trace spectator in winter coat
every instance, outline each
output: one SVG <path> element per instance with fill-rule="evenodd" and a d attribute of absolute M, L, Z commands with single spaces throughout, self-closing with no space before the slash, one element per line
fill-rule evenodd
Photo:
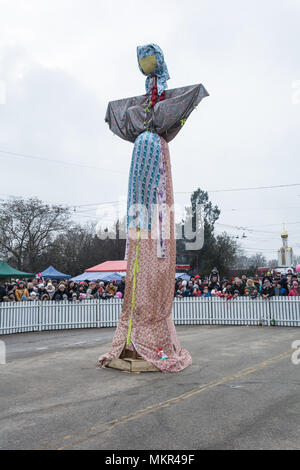
<path fill-rule="evenodd" d="M 42 301 L 50 301 L 50 298 L 48 294 L 46 293 L 42 295 L 41 300 Z"/>
<path fill-rule="evenodd" d="M 109 282 L 109 283 L 106 288 L 107 293 L 107 297 L 114 297 L 116 293 L 117 289 L 112 282 Z"/>
<path fill-rule="evenodd" d="M 263 298 L 267 299 L 273 296 L 274 296 L 274 290 L 269 280 L 265 280 L 265 281 L 262 288 L 261 293 Z"/>
<path fill-rule="evenodd" d="M 175 294 L 175 297 L 178 298 L 183 298 L 184 296 L 185 286 L 183 286 L 179 288 L 178 289 Z"/>
<path fill-rule="evenodd" d="M 214 273 L 211 277 L 211 281 L 210 279 L 208 286 L 210 293 L 212 290 L 216 290 L 217 291 L 221 289 L 220 282 L 218 280 L 218 276 L 215 274 Z"/>
<path fill-rule="evenodd" d="M 276 296 L 287 296 L 288 294 L 287 290 L 283 287 L 279 281 L 277 281 L 273 284 L 274 294 Z"/>
<path fill-rule="evenodd" d="M 65 300 L 65 299 L 67 296 L 66 292 L 66 288 L 65 284 L 60 284 L 57 291 L 55 292 L 53 296 L 53 300 L 58 301 Z"/>
<path fill-rule="evenodd" d="M 288 295 L 292 297 L 295 296 L 300 296 L 300 290 L 299 283 L 297 281 L 293 281 L 293 286 Z"/>
<path fill-rule="evenodd" d="M 6 296 L 7 296 L 7 292 L 5 287 L 2 285 L 0 285 L 0 302 L 4 301 L 3 300 L 3 297 Z"/>
<path fill-rule="evenodd" d="M 201 290 L 200 290 L 198 285 L 196 284 L 194 284 L 194 286 L 192 296 L 195 297 L 201 297 Z"/>
<path fill-rule="evenodd" d="M 246 288 L 248 288 L 250 292 L 250 293 L 255 289 L 255 285 L 253 279 L 248 279 L 246 283 Z"/>
<path fill-rule="evenodd" d="M 89 285 L 88 289 L 92 290 L 90 291 L 91 295 L 95 298 L 95 294 L 97 293 L 98 289 L 98 284 L 95 282 L 93 281 L 89 283 Z"/>
<path fill-rule="evenodd" d="M 184 297 L 192 297 L 193 292 L 193 288 L 190 288 L 190 286 L 186 286 L 185 290 L 184 291 Z"/>
<path fill-rule="evenodd" d="M 43 295 L 47 294 L 47 293 L 46 289 L 44 285 L 39 285 L 38 290 L 38 294 L 40 299 Z"/>
<path fill-rule="evenodd" d="M 46 287 L 46 292 L 49 296 L 49 297 L 51 301 L 53 297 L 55 292 L 55 288 L 53 284 L 49 281 L 49 282 Z"/>
<path fill-rule="evenodd" d="M 250 292 L 250 297 L 251 299 L 255 299 L 259 296 L 258 289 L 256 288 L 254 288 L 253 291 Z"/>
<path fill-rule="evenodd" d="M 234 299 L 240 296 L 240 295 L 244 295 L 239 293 L 241 292 L 237 289 L 236 288 L 233 292 L 233 294 L 232 298 Z"/>
<path fill-rule="evenodd" d="M 39 298 L 38 294 L 34 291 L 32 291 L 28 299 L 28 301 L 38 301 L 39 299 Z"/>
<path fill-rule="evenodd" d="M 211 297 L 211 293 L 210 293 L 208 288 L 206 285 L 203 290 L 203 292 L 201 296 L 202 297 Z"/>
<path fill-rule="evenodd" d="M 16 301 L 21 302 L 19 301 L 24 301 L 28 300 L 29 296 L 29 293 L 23 282 L 20 282 L 15 292 Z"/>
<path fill-rule="evenodd" d="M 119 283 L 118 287 L 118 291 L 122 293 L 122 297 L 124 298 L 125 292 L 125 286 L 126 288 L 125 283 L 126 283 L 125 276 L 123 276 L 120 283 Z"/>
<path fill-rule="evenodd" d="M 240 278 L 235 278 L 235 281 L 233 285 L 232 284 L 231 292 L 233 295 L 234 297 L 238 291 L 238 295 L 242 296 L 244 293 L 244 286 Z"/>
<path fill-rule="evenodd" d="M 99 284 L 99 287 L 98 292 L 99 296 L 101 296 L 104 291 L 105 293 L 105 286 L 103 281 L 102 280 Z"/>
<path fill-rule="evenodd" d="M 216 281 L 219 282 L 220 282 L 220 278 L 219 273 L 217 269 L 218 268 L 213 268 L 213 269 L 210 274 L 209 277 L 209 282 L 211 282 L 213 277 L 216 277 Z"/>

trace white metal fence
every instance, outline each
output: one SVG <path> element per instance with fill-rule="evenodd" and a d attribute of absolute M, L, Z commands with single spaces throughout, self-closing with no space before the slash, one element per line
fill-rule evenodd
<path fill-rule="evenodd" d="M 89 300 L 78 302 L 63 301 L 59 302 L 47 301 L 0 303 L 0 334 L 9 334 L 13 333 L 78 328 L 93 328 L 112 327 L 116 326 L 121 312 L 122 303 L 121 299 L 110 299 L 105 301 L 97 300 Z M 253 300 L 249 298 L 242 297 L 229 300 L 219 298 L 193 298 L 175 299 L 173 306 L 173 317 L 176 325 L 197 325 L 201 324 L 214 325 L 256 325 L 263 324 L 269 326 L 273 324 L 280 326 L 300 326 L 300 298 L 274 297 L 269 300 L 261 298 Z"/>

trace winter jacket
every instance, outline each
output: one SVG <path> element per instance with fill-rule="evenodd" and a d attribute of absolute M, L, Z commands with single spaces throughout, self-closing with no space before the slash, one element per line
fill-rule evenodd
<path fill-rule="evenodd" d="M 19 288 L 15 290 L 15 293 L 16 301 L 26 300 L 24 299 L 21 298 L 25 296 L 28 300 L 29 296 L 29 293 L 27 289 L 28 288 L 23 289 L 19 289 Z"/>
<path fill-rule="evenodd" d="M 238 285 L 234 283 L 231 288 L 231 293 L 234 294 L 236 290 L 237 291 L 238 291 L 240 296 L 244 295 L 244 285 L 241 283 L 238 287 Z"/>
<path fill-rule="evenodd" d="M 286 289 L 282 287 L 280 288 L 276 288 L 275 286 L 274 291 L 274 295 L 277 296 L 287 296 L 288 294 Z"/>
<path fill-rule="evenodd" d="M 53 296 L 52 300 L 56 301 L 60 301 L 64 300 L 64 296 L 68 295 L 67 294 L 65 290 L 65 292 L 63 292 L 59 290 L 58 291 L 57 290 Z"/>
<path fill-rule="evenodd" d="M 123 295 L 124 298 L 125 290 L 126 283 L 121 281 L 118 285 L 118 291 L 122 293 Z"/>
<path fill-rule="evenodd" d="M 263 289 L 262 287 L 261 294 L 264 295 L 268 295 L 269 298 L 273 296 L 274 296 L 274 291 L 273 287 L 264 287 Z"/>
<path fill-rule="evenodd" d="M 4 301 L 3 300 L 3 297 L 7 295 L 7 294 L 6 290 L 4 286 L 0 285 L 0 302 Z"/>
<path fill-rule="evenodd" d="M 115 296 L 117 290 L 115 286 L 112 287 L 108 286 L 106 288 L 107 294 L 111 296 Z"/>
<path fill-rule="evenodd" d="M 299 287 L 298 289 L 292 288 L 294 289 L 291 289 L 288 295 L 289 296 L 293 297 L 294 296 L 300 296 L 300 291 Z"/>
<path fill-rule="evenodd" d="M 219 289 L 220 291 L 221 286 L 220 288 L 220 283 L 218 282 L 214 282 L 212 281 L 210 282 L 208 287 L 209 291 L 214 290 L 218 291 Z"/>

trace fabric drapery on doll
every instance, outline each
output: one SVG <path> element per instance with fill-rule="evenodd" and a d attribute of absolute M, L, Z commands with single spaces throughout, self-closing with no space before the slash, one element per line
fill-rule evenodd
<path fill-rule="evenodd" d="M 151 230 L 153 221 L 157 216 L 163 219 L 158 222 L 157 257 L 164 257 L 165 249 L 165 243 L 162 233 L 166 232 L 163 215 L 165 211 L 166 199 L 163 189 L 165 185 L 160 138 L 163 137 L 166 142 L 170 142 L 181 130 L 188 117 L 204 97 L 208 96 L 207 90 L 200 84 L 168 90 L 165 93 L 165 100 L 157 103 L 154 108 L 147 108 L 149 98 L 145 95 L 109 102 L 105 119 L 113 133 L 125 140 L 135 142 L 132 158 L 129 177 L 127 208 L 127 231 L 131 226 Z M 125 258 L 128 258 L 128 242 L 127 240 Z M 155 205 L 156 213 L 152 212 Z"/>

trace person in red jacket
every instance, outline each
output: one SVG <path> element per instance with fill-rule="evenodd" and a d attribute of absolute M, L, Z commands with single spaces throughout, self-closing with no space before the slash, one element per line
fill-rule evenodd
<path fill-rule="evenodd" d="M 289 296 L 300 296 L 300 289 L 299 285 L 297 281 L 293 281 L 293 286 L 289 293 Z"/>

